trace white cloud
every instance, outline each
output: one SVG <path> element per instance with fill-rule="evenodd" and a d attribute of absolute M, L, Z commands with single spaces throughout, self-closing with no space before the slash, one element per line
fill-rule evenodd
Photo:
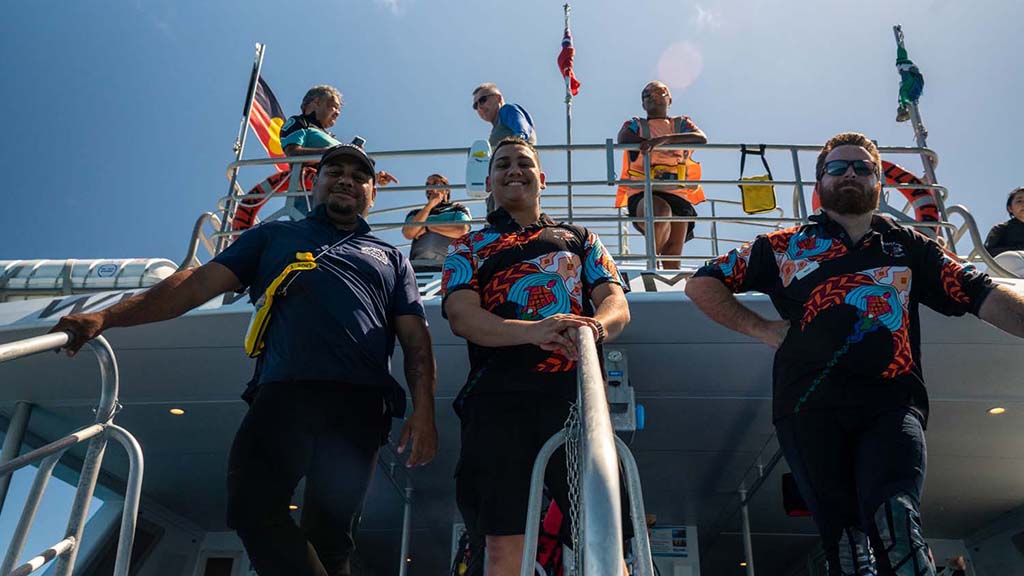
<path fill-rule="evenodd" d="M 400 15 L 404 13 L 404 6 L 402 6 L 402 0 L 374 0 L 375 4 L 383 7 L 396 16 Z"/>
<path fill-rule="evenodd" d="M 661 55 L 657 64 L 658 78 L 664 82 L 672 89 L 682 91 L 689 87 L 700 75 L 703 69 L 703 59 L 702 54 L 698 48 L 687 42 L 678 42 L 667 47 Z"/>
<path fill-rule="evenodd" d="M 720 10 L 714 7 L 705 9 L 701 4 L 694 4 L 695 12 L 690 21 L 696 26 L 698 30 L 702 30 L 706 29 L 715 30 L 721 27 L 722 23 L 722 16 Z"/>

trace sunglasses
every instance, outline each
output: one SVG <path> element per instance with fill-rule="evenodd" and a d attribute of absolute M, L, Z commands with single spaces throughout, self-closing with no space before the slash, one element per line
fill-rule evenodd
<path fill-rule="evenodd" d="M 473 110 L 477 110 L 479 106 L 483 104 L 492 96 L 495 94 L 485 94 L 478 97 L 474 102 L 472 106 Z"/>
<path fill-rule="evenodd" d="M 826 163 L 824 167 L 826 173 L 831 176 L 835 177 L 844 175 L 851 165 L 856 175 L 861 176 L 866 176 L 875 173 L 875 165 L 873 162 L 861 160 L 834 160 Z"/>

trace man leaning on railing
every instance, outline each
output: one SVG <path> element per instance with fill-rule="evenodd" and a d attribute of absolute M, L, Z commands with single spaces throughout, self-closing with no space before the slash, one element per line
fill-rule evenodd
<path fill-rule="evenodd" d="M 467 339 L 471 368 L 466 383 L 454 402 L 462 427 L 460 460 L 456 472 L 456 498 L 470 534 L 486 537 L 486 573 L 490 576 L 519 576 L 532 467 L 541 446 L 564 425 L 577 390 L 577 349 L 574 334 L 579 326 L 591 327 L 598 343 L 617 336 L 629 322 L 629 311 L 617 267 L 596 234 L 575 225 L 556 223 L 540 211 L 540 192 L 546 183 L 535 148 L 523 139 L 509 138 L 499 142 L 492 156 L 487 184 L 499 207 L 488 216 L 488 225 L 453 242 L 444 266 L 442 309 L 454 333 Z M 566 461 L 561 451 L 552 458 L 545 482 L 562 511 L 569 511 Z"/>

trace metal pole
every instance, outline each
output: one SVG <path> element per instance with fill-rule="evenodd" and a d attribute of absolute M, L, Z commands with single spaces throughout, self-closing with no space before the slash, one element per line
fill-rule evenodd
<path fill-rule="evenodd" d="M 924 125 L 917 102 L 913 101 L 909 105 L 909 110 L 916 143 L 919 148 L 927 148 L 927 141 L 928 131 Z M 931 156 L 927 154 L 920 154 L 924 170 L 925 182 L 929 184 L 936 184 L 937 180 L 934 163 Z M 943 219 L 947 218 L 944 202 L 940 193 L 933 189 L 931 189 Z M 898 48 L 905 48 L 903 31 L 900 25 L 895 25 L 893 29 Z M 949 249 L 955 252 L 955 240 L 953 236 L 953 232 L 947 229 L 946 234 Z"/>
<path fill-rule="evenodd" d="M 0 464 L 8 462 L 17 456 L 20 450 L 31 414 L 33 405 L 23 401 L 17 401 L 15 406 L 4 441 L 2 451 L 0 451 Z M 0 511 L 2 511 L 6 498 L 13 473 L 0 477 Z"/>
<path fill-rule="evenodd" d="M 566 112 L 566 140 L 567 146 L 571 147 L 572 143 L 571 113 L 572 103 L 572 98 L 570 77 L 566 74 L 565 79 L 566 94 L 565 98 Z M 569 222 L 573 222 L 573 202 L 572 179 L 572 153 L 571 148 L 566 150 L 567 160 L 567 214 Z M 568 30 L 569 26 L 569 16 L 571 8 L 567 2 L 564 6 L 565 29 Z"/>
<path fill-rule="evenodd" d="M 36 515 L 47 485 L 52 475 L 52 471 L 64 453 L 63 450 L 46 458 L 40 463 L 19 519 L 11 538 L 8 549 L 0 569 L 0 574 L 9 574 L 17 562 L 22 552 Z"/>
<path fill-rule="evenodd" d="M 409 551 L 411 531 L 412 503 L 413 489 L 408 483 L 404 493 L 404 509 L 402 533 L 400 560 L 399 576 L 406 576 L 409 562 Z"/>
<path fill-rule="evenodd" d="M 651 170 L 650 154 L 643 154 L 644 186 L 644 199 L 643 199 L 645 210 L 644 220 L 645 232 L 645 245 L 647 253 L 647 260 L 648 268 L 653 271 L 657 269 L 657 258 L 655 241 L 653 196 L 650 170 Z"/>
<path fill-rule="evenodd" d="M 619 470 L 618 459 L 601 369 L 593 332 L 589 326 L 577 330 L 578 349 L 580 358 L 577 373 L 578 378 L 580 421 L 580 455 L 581 465 L 580 484 L 583 533 L 586 537 L 577 544 L 583 547 L 583 574 L 591 576 L 616 576 L 622 572 L 623 552 Z"/>
<path fill-rule="evenodd" d="M 237 161 L 241 159 L 246 141 L 248 124 L 260 74 L 265 51 L 265 44 L 256 43 L 256 53 L 254 59 L 253 69 L 246 97 L 240 128 L 234 144 L 235 160 Z M 224 216 L 221 226 L 221 233 L 229 232 L 231 223 L 237 204 L 234 200 L 229 199 L 224 212 Z M 238 170 L 236 166 L 232 171 L 230 181 L 228 196 L 233 199 L 236 194 L 236 187 Z M 221 236 L 218 242 L 218 252 L 225 247 L 228 236 Z"/>
<path fill-rule="evenodd" d="M 109 435 L 124 447 L 128 455 L 130 466 L 122 512 L 122 518 L 114 569 L 113 576 L 128 576 L 141 495 L 144 462 L 142 449 L 137 441 L 127 430 L 112 424 L 108 429 Z"/>
<path fill-rule="evenodd" d="M 808 216 L 805 197 L 803 191 L 802 178 L 799 160 L 799 154 L 796 148 L 792 148 L 791 153 L 794 169 L 795 191 L 797 197 L 794 208 L 797 212 L 797 216 L 804 222 L 808 222 Z"/>
<path fill-rule="evenodd" d="M 743 540 L 746 565 L 746 576 L 755 576 L 752 547 L 751 532 L 749 520 L 749 512 L 746 499 L 747 491 L 741 488 L 738 492 L 743 503 L 741 508 L 742 518 Z"/>

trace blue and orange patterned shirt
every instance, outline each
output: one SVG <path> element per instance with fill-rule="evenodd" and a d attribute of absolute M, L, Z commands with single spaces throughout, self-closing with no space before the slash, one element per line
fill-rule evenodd
<path fill-rule="evenodd" d="M 791 329 L 775 355 L 773 374 L 774 419 L 803 411 L 852 407 L 882 410 L 909 405 L 927 417 L 928 403 L 920 361 L 919 302 L 945 315 L 976 314 L 992 286 L 988 276 L 948 255 L 938 243 L 909 228 L 897 225 L 886 217 L 874 216 L 870 231 L 854 246 L 843 227 L 823 214 L 810 217 L 813 223 L 761 235 L 753 242 L 709 262 L 694 275 L 717 277 L 734 293 L 756 291 L 768 294 L 781 317 L 791 322 Z"/>
<path fill-rule="evenodd" d="M 443 270 L 442 289 L 443 299 L 460 290 L 473 290 L 479 295 L 483 309 L 506 319 L 539 320 L 557 314 L 593 315 L 591 295 L 594 288 L 609 281 L 624 286 L 614 262 L 597 235 L 581 227 L 553 221 L 543 213 L 538 222 L 523 228 L 506 211 L 500 208 L 488 215 L 489 225 L 451 242 Z M 575 388 L 576 362 L 557 353 L 546 351 L 532 344 L 504 347 L 485 347 L 469 342 L 470 374 L 459 398 L 470 394 L 517 391 L 564 392 L 563 385 Z"/>

